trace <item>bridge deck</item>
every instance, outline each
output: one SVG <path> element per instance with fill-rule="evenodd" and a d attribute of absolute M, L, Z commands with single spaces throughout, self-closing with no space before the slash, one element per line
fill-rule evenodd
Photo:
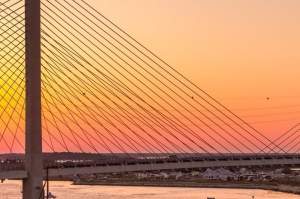
<path fill-rule="evenodd" d="M 207 168 L 220 167 L 230 167 L 241 166 L 239 167 L 248 166 L 260 166 L 283 165 L 300 165 L 300 157 L 297 155 L 283 158 L 282 156 L 269 158 L 257 157 L 252 159 L 248 159 L 224 160 L 213 160 L 209 161 L 205 160 L 200 161 L 188 161 L 168 162 L 137 164 L 127 164 L 99 166 L 82 167 L 66 168 L 53 168 L 49 169 L 49 177 L 54 177 L 67 176 L 88 174 L 107 173 L 137 172 L 140 171 L 169 170 L 180 169 Z M 24 171 L 2 171 L 0 174 L 0 179 L 23 179 L 27 177 L 27 173 Z M 45 177 L 47 172 L 44 172 Z"/>

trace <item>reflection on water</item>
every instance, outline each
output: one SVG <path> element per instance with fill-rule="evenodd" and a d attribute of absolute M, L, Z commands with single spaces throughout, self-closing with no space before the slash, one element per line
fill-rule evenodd
<path fill-rule="evenodd" d="M 270 191 L 258 190 L 230 189 L 213 189 L 191 188 L 167 188 L 145 187 L 129 187 L 95 186 L 74 186 L 69 182 L 51 182 L 51 192 L 55 194 L 58 199 L 205 199 L 208 197 L 214 197 L 217 199 L 252 199 L 252 196 L 255 196 L 255 199 L 300 199 L 300 196 L 289 194 Z M 0 199 L 20 199 L 21 197 L 20 190 L 21 192 L 21 182 L 15 181 L 7 181 L 0 185 Z"/>

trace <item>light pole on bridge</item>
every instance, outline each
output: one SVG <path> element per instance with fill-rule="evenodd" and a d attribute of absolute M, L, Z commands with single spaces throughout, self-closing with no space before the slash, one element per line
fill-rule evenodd
<path fill-rule="evenodd" d="M 41 35 L 40 12 L 41 14 L 40 5 L 40 0 L 25 0 L 25 56 L 26 54 L 25 63 L 25 67 L 26 75 L 25 73 L 26 85 L 26 105 L 25 112 L 26 110 L 25 129 L 25 168 L 27 172 L 27 178 L 23 180 L 23 199 L 36 199 L 43 198 L 43 176 L 42 153 L 42 139 L 41 116 Z"/>

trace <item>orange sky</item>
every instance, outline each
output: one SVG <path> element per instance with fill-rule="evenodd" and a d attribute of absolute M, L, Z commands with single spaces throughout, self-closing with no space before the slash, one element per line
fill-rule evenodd
<path fill-rule="evenodd" d="M 300 1 L 295 0 L 149 0 L 86 0 L 91 5 L 117 24 L 179 71 L 270 138 L 276 138 L 299 121 L 300 111 L 300 88 L 298 83 L 300 75 L 300 11 Z M 106 90 L 110 83 L 90 73 L 102 73 L 119 80 L 137 93 L 133 98 L 144 105 L 143 97 L 152 105 L 144 109 L 153 111 L 153 107 L 170 117 L 178 119 L 190 128 L 188 133 L 196 132 L 208 141 L 216 136 L 220 142 L 224 142 L 223 136 L 232 129 L 217 120 L 217 124 L 210 120 L 205 125 L 200 122 L 203 117 L 202 113 L 209 110 L 199 107 L 205 101 L 192 92 L 176 88 L 175 91 L 185 94 L 186 99 L 180 98 L 171 88 L 165 92 L 165 84 L 171 75 L 166 73 L 160 74 L 163 80 L 159 81 L 152 76 L 148 80 L 133 68 L 145 63 L 128 61 L 135 66 L 129 70 L 129 64 L 120 64 L 107 56 L 102 60 L 104 52 L 111 54 L 99 42 L 102 38 L 85 41 L 87 34 L 81 26 L 73 22 L 64 26 L 43 19 L 42 29 L 47 33 L 43 35 L 43 66 L 43 108 L 45 115 L 43 126 L 45 131 L 44 136 L 51 143 L 50 131 L 56 136 L 55 143 L 60 141 L 60 130 L 66 133 L 72 141 L 72 136 L 85 138 L 91 132 L 90 138 L 95 142 L 97 133 L 101 133 L 104 137 L 116 132 L 116 137 L 120 138 L 116 127 L 109 122 L 110 119 L 116 122 L 124 132 L 131 136 L 129 129 L 141 133 L 153 133 L 150 124 L 157 125 L 156 130 L 176 131 L 179 126 L 181 130 L 188 131 L 174 123 L 165 129 L 165 126 L 160 127 L 160 122 L 171 122 L 154 111 L 159 121 L 150 119 L 143 122 L 147 115 L 136 115 L 134 108 L 142 110 L 135 101 L 118 91 L 114 91 L 114 95 Z M 84 67 L 73 60 L 67 63 L 68 67 L 63 69 L 65 61 L 57 54 L 53 54 L 50 49 L 56 51 L 51 44 L 57 41 L 70 48 L 74 48 L 87 62 L 82 62 Z M 75 16 L 68 18 L 58 10 L 56 14 L 44 5 L 44 17 L 51 21 L 63 16 L 63 20 L 59 19 L 60 23 L 74 18 L 77 23 L 80 19 L 89 21 L 88 16 Z M 118 116 L 125 106 L 133 114 L 128 121 L 129 128 L 118 118 L 111 117 L 110 111 Z M 12 93 L 8 92 L 1 101 L 0 105 L 8 104 Z M 1 117 L 10 122 L 10 111 L 15 118 L 16 114 L 11 107 L 7 114 Z M 10 134 L 6 133 L 4 137 L 9 141 L 14 139 L 14 133 Z M 77 115 L 71 117 L 67 114 L 73 109 Z M 11 78 L 4 68 L 0 71 L 6 74 L 5 78 Z M 15 68 L 18 64 L 10 63 L 7 68 Z M 4 141 L 0 139 L 0 152 L 4 146 Z M 259 143 L 252 137 L 253 145 L 266 143 Z M 76 38 L 78 28 L 83 34 Z M 210 129 L 210 125 L 216 127 L 216 133 Z M 115 100 L 122 105 L 117 107 L 113 102 Z M 251 137 L 245 130 L 242 136 Z M 236 142 L 243 145 L 243 141 L 237 138 Z M 98 111 L 89 113 L 91 107 Z M 2 87 L 1 93 L 10 88 Z M 23 106 L 20 102 L 17 107 L 21 110 Z M 96 88 L 91 85 L 91 81 L 97 84 Z M 96 53 L 103 50 L 102 57 Z M 3 121 L 1 128 L 7 130 Z M 15 128 L 17 124 L 8 123 Z M 60 104 L 58 111 L 55 103 Z M 181 138 L 172 140 L 177 143 Z M 58 61 L 59 67 L 53 67 Z M 86 147 L 89 143 L 80 143 Z M 49 1 L 48 6 L 54 8 Z M 75 67 L 80 66 L 81 72 Z M 21 87 L 10 82 L 17 88 Z M 52 114 L 57 117 L 55 122 Z M 134 74 L 139 77 L 134 80 Z M 194 141 L 186 140 L 188 144 Z M 101 30 L 98 36 L 104 33 Z M 206 135 L 205 131 L 212 133 Z M 4 76 L 0 83 L 3 84 Z M 189 109 L 184 109 L 185 104 Z M 204 127 L 204 132 L 199 131 Z M 234 135 L 240 132 L 234 131 Z M 77 85 L 79 79 L 81 84 Z M 148 97 L 147 92 L 151 93 Z"/>
<path fill-rule="evenodd" d="M 270 1 L 252 0 L 155 0 L 148 1 L 132 0 L 104 0 L 98 1 L 88 0 L 93 6 L 130 33 L 141 42 L 165 59 L 172 65 L 184 74 L 247 120 L 259 129 L 272 136 L 284 131 L 297 122 L 300 115 L 300 88 L 298 83 L 300 75 L 300 25 L 300 14 L 299 10 L 300 4 L 299 0 L 274 0 Z"/>

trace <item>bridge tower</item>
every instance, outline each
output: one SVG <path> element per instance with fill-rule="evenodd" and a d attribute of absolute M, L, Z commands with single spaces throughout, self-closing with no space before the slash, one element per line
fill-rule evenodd
<path fill-rule="evenodd" d="M 42 153 L 42 140 L 41 117 L 41 37 L 40 12 L 41 14 L 40 5 L 40 0 L 25 0 L 25 50 L 26 52 L 25 64 L 26 94 L 26 99 L 25 140 L 25 167 L 28 177 L 23 180 L 23 199 L 38 199 L 44 197 L 43 188 L 43 176 Z"/>

